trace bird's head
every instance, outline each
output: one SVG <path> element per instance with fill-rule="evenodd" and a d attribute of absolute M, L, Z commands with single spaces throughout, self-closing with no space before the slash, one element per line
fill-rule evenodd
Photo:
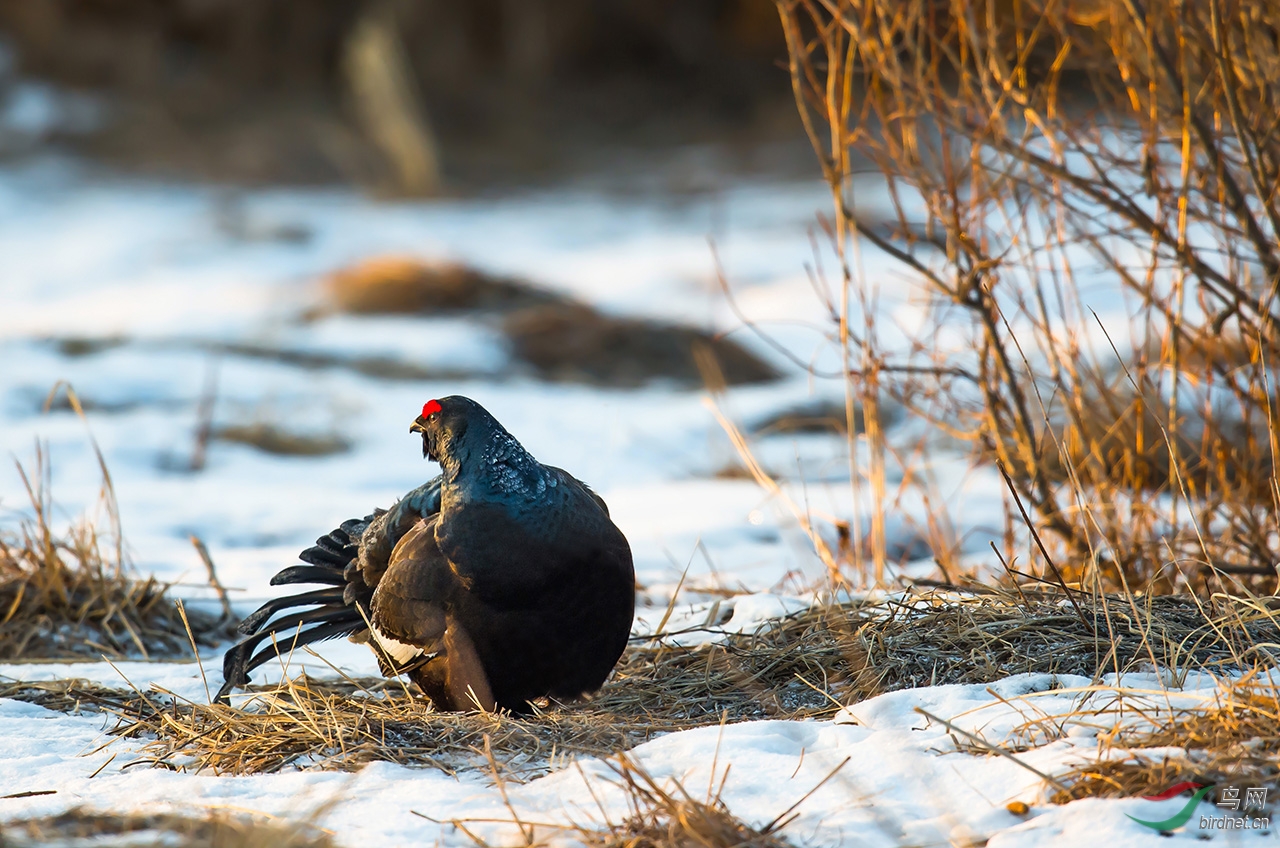
<path fill-rule="evenodd" d="M 488 411 L 471 399 L 456 395 L 428 401 L 410 427 L 410 432 L 422 434 L 424 457 L 439 463 L 445 482 L 461 484 L 475 495 L 481 492 L 501 495 L 509 500 L 523 494 L 539 494 L 547 487 L 546 471 Z"/>
<path fill-rule="evenodd" d="M 409 433 L 421 433 L 424 457 L 435 462 L 442 462 L 451 456 L 451 449 L 460 443 L 476 410 L 484 411 L 473 401 L 460 395 L 429 400 L 423 407 L 421 413 L 410 426 Z"/>

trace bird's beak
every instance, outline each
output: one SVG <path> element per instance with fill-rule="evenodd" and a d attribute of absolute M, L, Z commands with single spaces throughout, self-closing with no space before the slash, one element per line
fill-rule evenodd
<path fill-rule="evenodd" d="M 412 433 L 426 433 L 426 421 L 427 420 L 420 416 L 410 425 L 409 432 Z"/>

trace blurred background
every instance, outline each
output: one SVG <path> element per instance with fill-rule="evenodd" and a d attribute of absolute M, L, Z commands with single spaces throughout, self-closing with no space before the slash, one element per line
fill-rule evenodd
<path fill-rule="evenodd" d="M 745 425 L 766 434 L 770 473 L 843 481 L 849 472 L 840 380 L 816 387 L 799 361 L 839 374 L 828 309 L 804 268 L 815 256 L 816 211 L 831 204 L 795 107 L 781 22 L 772 0 L 368 0 L 40 0 L 0 3 L 0 300 L 0 445 L 45 487 L 30 493 L 17 469 L 0 470 L 0 519 L 28 516 L 52 493 L 56 521 L 105 521 L 94 509 L 104 480 L 86 424 L 112 476 L 126 560 L 200 595 L 205 571 L 190 539 L 203 539 L 238 604 L 271 594 L 266 579 L 323 529 L 393 500 L 434 473 L 404 430 L 427 398 L 463 393 L 485 404 L 540 460 L 569 469 L 604 493 L 632 541 L 645 601 L 663 610 L 696 547 L 703 549 L 683 588 L 719 587 L 718 566 L 737 589 L 806 585 L 826 573 L 807 538 L 755 482 L 705 402 L 708 380 L 740 394 Z M 774 321 L 768 342 L 744 329 L 744 316 Z M 827 509 L 848 513 L 848 486 L 834 483 Z"/>
<path fill-rule="evenodd" d="M 464 3 L 435 0 L 308 0 L 181 0 L 174 2 L 107 0 L 26 0 L 0 4 L 0 113 L 4 130 L 0 151 L 9 157 L 52 145 L 134 173 L 250 184 L 354 184 L 382 194 L 405 196 L 562 179 L 567 173 L 632 171 L 638 162 L 616 152 L 651 153 L 696 145 L 719 144 L 715 168 L 766 169 L 813 168 L 792 100 L 784 40 L 774 4 L 763 0 L 482 0 Z"/>

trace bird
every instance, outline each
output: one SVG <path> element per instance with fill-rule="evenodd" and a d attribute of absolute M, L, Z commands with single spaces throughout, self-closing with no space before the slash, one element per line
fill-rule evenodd
<path fill-rule="evenodd" d="M 249 684 L 249 671 L 300 646 L 342 636 L 371 646 L 384 677 L 408 675 L 437 710 L 529 713 L 550 698 L 565 703 L 589 696 L 602 686 L 626 647 L 634 615 L 635 579 L 630 543 L 611 519 L 605 500 L 565 470 L 539 463 L 490 413 L 472 399 L 456 395 L 429 400 L 408 429 L 421 436 L 423 457 L 438 464 L 441 472 L 385 509 L 345 522 L 299 554 L 300 564 L 285 568 L 272 577 L 271 585 L 319 584 L 322 588 L 270 600 L 238 624 L 245 638 L 226 651 L 223 684 L 214 701 L 228 703 L 230 690 Z"/>

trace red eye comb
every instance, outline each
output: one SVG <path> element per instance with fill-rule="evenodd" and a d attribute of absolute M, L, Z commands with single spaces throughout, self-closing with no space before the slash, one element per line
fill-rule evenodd
<path fill-rule="evenodd" d="M 433 413 L 443 410 L 438 400 L 433 399 L 424 404 L 421 415 L 424 418 L 428 417 Z"/>

